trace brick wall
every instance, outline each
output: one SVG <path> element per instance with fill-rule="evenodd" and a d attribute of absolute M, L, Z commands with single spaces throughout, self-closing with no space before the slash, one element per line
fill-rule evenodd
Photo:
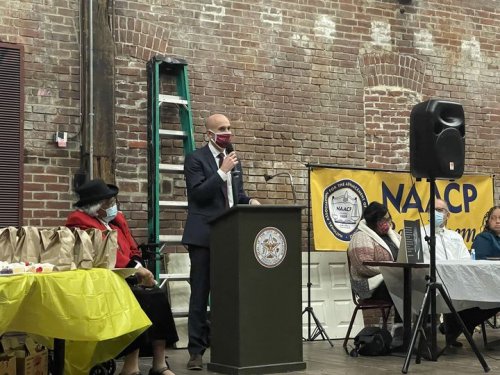
<path fill-rule="evenodd" d="M 400 6 L 397 1 L 353 0 L 299 2 L 295 1 L 148 0 L 134 1 L 115 1 L 114 32 L 116 44 L 116 180 L 121 189 L 122 207 L 130 219 L 136 235 L 145 237 L 147 175 L 146 152 L 146 86 L 145 63 L 155 53 L 178 56 L 189 61 L 190 86 L 197 144 L 203 144 L 203 121 L 209 113 L 222 112 L 229 116 L 236 135 L 235 146 L 244 161 L 247 192 L 269 203 L 292 199 L 290 189 L 279 178 L 265 184 L 262 174 L 290 171 L 297 187 L 299 203 L 307 204 L 307 172 L 304 163 L 323 163 L 347 166 L 408 170 L 408 116 L 413 105 L 432 96 L 463 103 L 466 115 L 466 172 L 499 174 L 500 130 L 499 9 L 489 0 L 414 0 L 411 6 Z M 26 64 L 24 223 L 32 225 L 58 225 L 63 223 L 74 199 L 71 189 L 71 177 L 79 164 L 80 121 L 79 20 L 79 2 L 71 0 L 29 1 L 9 0 L 0 3 L 0 42 L 24 44 Z M 166 178 L 163 184 L 166 195 L 183 195 L 183 181 Z M 183 213 L 164 213 L 173 233 L 181 233 Z M 51 140 L 56 130 L 69 132 L 68 148 L 58 149 Z M 495 199 L 500 202 L 500 184 L 497 180 Z M 178 145 L 172 143 L 174 158 L 178 156 Z"/>

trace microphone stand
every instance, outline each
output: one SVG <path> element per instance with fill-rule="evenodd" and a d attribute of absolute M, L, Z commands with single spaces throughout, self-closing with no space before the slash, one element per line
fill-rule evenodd
<path fill-rule="evenodd" d="M 303 340 L 308 341 L 314 341 L 320 334 L 323 340 L 327 340 L 332 347 L 334 346 L 326 331 L 319 320 L 316 316 L 311 305 L 311 289 L 312 285 L 311 280 L 311 238 L 310 234 L 311 224 L 311 217 L 310 213 L 311 207 L 310 188 L 308 183 L 308 226 L 307 230 L 308 232 L 307 271 L 308 279 L 307 283 L 308 295 L 308 301 L 307 305 L 301 314 L 303 315 L 307 313 L 308 317 L 308 336 Z M 296 205 L 296 195 L 292 175 L 288 172 L 281 172 L 273 175 L 265 174 L 264 178 L 266 182 L 278 176 L 288 176 L 290 183 L 294 202 Z M 313 332 L 311 332 L 311 318 L 313 319 L 316 326 Z M 310 180 L 310 168 L 308 168 L 308 180 Z"/>
<path fill-rule="evenodd" d="M 269 181 L 275 177 L 282 176 L 287 176 L 289 179 L 294 203 L 295 205 L 297 201 L 295 189 L 293 182 L 293 179 L 291 173 L 287 172 L 282 172 L 272 175 L 266 174 L 265 173 L 264 178 L 266 182 Z"/>

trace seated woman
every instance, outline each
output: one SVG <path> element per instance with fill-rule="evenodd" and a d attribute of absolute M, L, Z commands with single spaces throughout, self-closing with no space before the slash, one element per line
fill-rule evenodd
<path fill-rule="evenodd" d="M 500 257 L 500 206 L 493 206 L 486 214 L 483 219 L 483 226 L 484 230 L 478 235 L 475 238 L 471 248 L 475 249 L 476 259 L 485 259 L 489 257 Z"/>
<path fill-rule="evenodd" d="M 118 245 L 116 263 L 116 268 L 136 268 L 135 274 L 140 285 L 151 287 L 156 284 L 153 274 L 147 268 L 143 267 L 143 261 L 141 257 L 141 252 L 132 236 L 126 220 L 123 214 L 117 210 L 116 196 L 119 190 L 116 186 L 105 184 L 101 179 L 94 179 L 80 186 L 76 191 L 79 196 L 79 201 L 74 205 L 78 208 L 67 217 L 66 227 L 77 227 L 83 229 L 95 228 L 102 230 L 116 230 Z M 152 342 L 153 356 L 153 365 L 148 375 L 174 375 L 165 359 L 165 347 L 176 342 L 178 338 L 171 310 L 167 298 L 152 299 L 140 304 L 153 324 L 147 331 L 142 334 L 122 352 L 125 357 L 121 375 L 140 375 L 139 366 L 139 349 L 144 342 Z"/>
<path fill-rule="evenodd" d="M 391 298 L 378 267 L 364 265 L 363 262 L 368 261 L 395 261 L 399 249 L 400 241 L 400 237 L 392 228 L 392 220 L 387 208 L 379 202 L 372 202 L 366 208 L 363 213 L 363 218 L 359 223 L 356 231 L 352 236 L 348 248 L 348 254 L 351 265 L 350 271 L 351 277 L 351 286 L 357 295 L 361 298 L 370 298 L 392 302 Z M 395 309 L 394 322 L 399 324 L 392 326 L 395 328 L 401 328 L 396 331 L 398 336 L 402 335 L 401 317 Z"/>

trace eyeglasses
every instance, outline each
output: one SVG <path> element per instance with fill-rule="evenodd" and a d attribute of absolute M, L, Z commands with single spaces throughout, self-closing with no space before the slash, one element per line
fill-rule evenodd
<path fill-rule="evenodd" d="M 111 197 L 111 198 L 104 200 L 101 207 L 102 208 L 104 209 L 109 208 L 116 204 L 117 202 L 117 198 L 115 197 Z"/>

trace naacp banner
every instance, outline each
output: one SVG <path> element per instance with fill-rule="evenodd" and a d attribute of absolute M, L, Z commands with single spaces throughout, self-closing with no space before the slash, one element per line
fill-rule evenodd
<path fill-rule="evenodd" d="M 316 250 L 333 251 L 345 251 L 367 205 L 373 201 L 378 201 L 387 207 L 395 225 L 395 230 L 402 233 L 404 220 L 420 220 L 423 226 L 429 223 L 429 213 L 430 183 L 426 180 L 417 181 L 407 172 L 390 172 L 322 167 L 314 167 L 310 174 L 310 187 L 314 242 Z M 469 249 L 474 238 L 481 230 L 484 215 L 493 205 L 493 177 L 484 175 L 469 175 L 453 181 L 445 180 L 436 180 L 436 197 L 446 201 L 450 210 L 450 216 L 446 228 L 460 232 Z"/>

